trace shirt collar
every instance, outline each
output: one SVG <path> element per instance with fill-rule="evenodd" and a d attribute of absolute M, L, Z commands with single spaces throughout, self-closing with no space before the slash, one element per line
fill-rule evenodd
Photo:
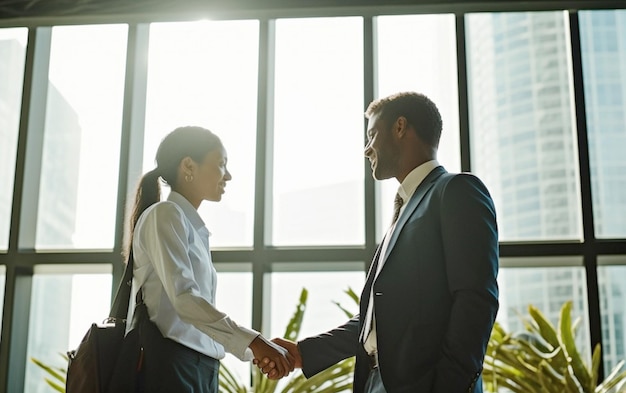
<path fill-rule="evenodd" d="M 403 182 L 399 185 L 398 189 L 398 193 L 402 198 L 405 204 L 412 196 L 417 188 L 423 181 L 428 175 L 431 171 L 440 165 L 437 160 L 432 160 L 424 163 L 413 169 L 406 177 Z"/>
<path fill-rule="evenodd" d="M 190 221 L 195 229 L 199 230 L 207 227 L 198 212 L 188 200 L 182 195 L 174 191 L 171 191 L 167 199 L 168 201 L 176 203 L 183 211 L 185 215 Z"/>

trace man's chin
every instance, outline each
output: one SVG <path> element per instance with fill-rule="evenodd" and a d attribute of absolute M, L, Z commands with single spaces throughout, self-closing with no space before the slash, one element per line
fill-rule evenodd
<path fill-rule="evenodd" d="M 393 176 L 389 175 L 385 175 L 377 173 L 374 170 L 372 173 L 372 177 L 376 180 L 380 181 L 389 179 Z"/>

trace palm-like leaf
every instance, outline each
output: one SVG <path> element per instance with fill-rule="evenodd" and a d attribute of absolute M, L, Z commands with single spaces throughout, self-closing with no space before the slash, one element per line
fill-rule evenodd
<path fill-rule="evenodd" d="M 219 385 L 220 391 L 236 393 L 247 393 L 247 389 L 245 385 L 238 381 L 234 374 L 225 366 L 221 365 L 219 371 Z"/>
<path fill-rule="evenodd" d="M 567 302 L 562 307 L 558 327 L 554 327 L 536 307 L 530 305 L 528 309 L 530 318 L 521 315 L 526 331 L 518 334 L 510 334 L 498 322 L 494 325 L 488 345 L 484 362 L 483 380 L 486 392 L 499 392 L 501 388 L 516 393 L 626 393 L 626 371 L 622 371 L 625 361 L 619 362 L 602 382 L 598 384 L 601 350 L 599 343 L 594 349 L 590 368 L 585 365 L 576 347 L 574 339 L 579 320 L 572 322 L 571 315 L 572 302 Z M 355 358 L 349 358 L 307 379 L 299 370 L 295 372 L 280 393 L 335 393 L 351 391 Z M 308 291 L 303 288 L 295 311 L 285 331 L 284 337 L 295 341 L 299 334 L 306 307 Z M 31 358 L 32 362 L 45 371 L 51 378 L 44 379 L 55 391 L 64 393 L 66 369 L 50 366 L 35 358 Z M 220 371 L 220 393 L 246 393 L 250 391 L 227 367 L 221 366 Z M 275 393 L 277 382 L 268 379 L 254 366 L 252 393 Z M 357 305 L 359 300 L 357 294 L 350 289 L 344 291 Z M 339 304 L 335 303 L 349 318 L 354 314 Z M 67 356 L 61 355 L 67 365 Z"/>
<path fill-rule="evenodd" d="M 281 389 L 280 393 L 334 393 L 351 391 L 355 358 L 349 358 L 307 379 L 300 370 L 294 372 L 285 386 Z M 292 341 L 296 341 L 300 332 L 308 298 L 308 291 L 303 287 L 295 311 L 285 330 L 284 337 Z M 252 393 L 274 393 L 278 386 L 278 381 L 270 380 L 254 366 L 252 373 Z M 231 379 L 232 373 L 223 365 L 220 369 L 220 383 L 221 391 L 225 393 L 242 393 L 248 391 L 243 384 Z M 357 294 L 349 288 L 344 292 L 358 305 L 359 298 Z M 350 319 L 354 314 L 336 302 L 335 303 Z M 228 383 L 222 383 L 222 379 L 228 379 Z"/>
<path fill-rule="evenodd" d="M 31 357 L 31 361 L 46 372 L 50 376 L 54 378 L 52 379 L 45 377 L 44 379 L 48 385 L 58 392 L 65 393 L 65 385 L 66 381 L 67 369 L 66 368 L 58 367 L 51 366 L 46 364 L 37 358 Z M 67 364 L 68 358 L 66 354 L 61 353 L 59 354 L 63 359 L 66 365 Z"/>
<path fill-rule="evenodd" d="M 487 392 L 498 392 L 501 388 L 517 393 L 617 393 L 626 383 L 626 371 L 620 372 L 623 366 L 623 362 L 617 365 L 601 384 L 597 385 L 601 354 L 600 344 L 596 345 L 593 351 L 591 365 L 587 366 L 580 355 L 575 342 L 575 336 L 579 320 L 573 322 L 571 318 L 572 302 L 567 302 L 562 306 L 557 329 L 536 307 L 530 305 L 528 309 L 530 318 L 522 316 L 526 331 L 518 334 L 507 333 L 498 322 L 494 325 L 488 345 L 484 365 L 483 380 Z"/>
<path fill-rule="evenodd" d="M 571 311 L 572 305 L 572 301 L 567 301 L 562 308 L 559 323 L 560 339 L 561 345 L 564 349 L 567 355 L 574 374 L 582 387 L 582 392 L 587 393 L 591 393 L 595 391 L 595 386 L 592 387 L 591 376 L 580 355 L 576 347 L 574 335 L 572 329 Z"/>

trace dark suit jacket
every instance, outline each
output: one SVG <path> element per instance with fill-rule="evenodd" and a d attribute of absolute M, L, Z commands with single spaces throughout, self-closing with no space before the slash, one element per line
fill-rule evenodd
<path fill-rule="evenodd" d="M 373 280 L 377 262 L 386 256 L 375 257 L 361 296 L 360 315 L 364 315 L 368 305 L 370 289 L 373 284 L 379 361 L 381 377 L 388 393 L 431 393 L 482 392 L 481 370 L 486 348 L 498 308 L 498 289 L 496 279 L 498 268 L 498 242 L 495 210 L 491 197 L 482 182 L 472 174 L 448 174 L 443 167 L 436 167 L 418 187 L 406 207 L 390 240 L 384 265 L 377 278 Z M 358 339 L 362 323 L 357 315 L 344 325 L 318 336 L 308 338 L 298 343 L 303 359 L 303 372 L 308 378 L 343 359 L 356 355 L 356 366 L 354 379 L 354 392 L 362 393 L 369 373 L 369 359 Z"/>

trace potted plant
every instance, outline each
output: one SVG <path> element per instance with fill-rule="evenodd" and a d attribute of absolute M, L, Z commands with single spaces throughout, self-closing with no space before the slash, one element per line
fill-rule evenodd
<path fill-rule="evenodd" d="M 307 379 L 300 370 L 296 370 L 285 386 L 281 388 L 280 393 L 325 393 L 348 392 L 352 391 L 352 383 L 355 357 L 345 360 Z M 220 369 L 220 391 L 226 393 L 275 393 L 278 388 L 278 381 L 268 379 L 254 366 L 252 373 L 252 385 L 251 389 L 237 380 L 227 367 L 223 366 Z M 309 292 L 303 287 L 295 311 L 286 328 L 283 337 L 293 341 L 297 340 L 306 308 L 306 304 Z M 359 297 L 350 288 L 344 292 L 358 305 Z M 335 304 L 350 318 L 354 315 L 335 301 Z"/>
<path fill-rule="evenodd" d="M 544 393 L 607 393 L 626 392 L 626 371 L 621 371 L 625 361 L 619 362 L 603 381 L 599 382 L 599 372 L 601 348 L 599 343 L 594 347 L 591 364 L 585 364 L 575 344 L 575 332 L 580 319 L 573 323 L 571 317 L 572 301 L 563 304 L 557 328 L 549 322 L 540 311 L 532 305 L 528 306 L 529 317 L 523 318 L 525 331 L 521 333 L 507 332 L 497 321 L 492 331 L 484 363 L 483 379 L 487 392 Z"/>
<path fill-rule="evenodd" d="M 585 364 L 576 346 L 575 337 L 580 318 L 573 322 L 571 317 L 572 302 L 565 302 L 562 307 L 556 328 L 534 305 L 528 305 L 528 316 L 522 318 L 526 330 L 518 333 L 507 332 L 497 321 L 492 331 L 484 361 L 483 380 L 486 393 L 626 393 L 626 371 L 622 371 L 624 361 L 619 362 L 603 381 L 599 381 L 599 372 L 601 348 L 599 343 L 594 349 L 591 364 Z M 355 358 L 349 358 L 307 379 L 299 370 L 294 373 L 279 393 L 334 393 L 351 391 Z M 277 393 L 278 381 L 269 380 L 254 366 L 252 373 L 252 388 L 241 382 L 225 365 L 220 370 L 220 393 Z M 303 287 L 294 313 L 285 330 L 284 339 L 297 340 L 306 308 L 308 291 Z M 65 369 L 47 365 L 32 357 L 33 362 L 43 369 L 52 378 L 46 378 L 47 383 L 56 391 L 64 392 L 65 378 Z M 358 305 L 359 298 L 350 288 L 344 292 Z M 351 312 L 335 302 L 348 318 L 354 316 Z"/>

